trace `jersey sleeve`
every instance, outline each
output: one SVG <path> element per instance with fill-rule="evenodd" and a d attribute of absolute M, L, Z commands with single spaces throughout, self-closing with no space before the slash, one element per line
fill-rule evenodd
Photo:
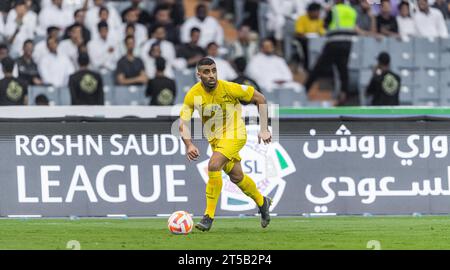
<path fill-rule="evenodd" d="M 254 94 L 255 89 L 251 86 L 247 85 L 243 85 L 235 83 L 230 83 L 230 86 L 228 87 L 228 91 L 230 95 L 237 99 L 241 101 L 248 102 L 246 103 L 250 102 Z"/>
<path fill-rule="evenodd" d="M 180 113 L 180 118 L 185 121 L 190 121 L 192 117 L 194 110 L 194 100 L 193 95 L 191 95 L 188 93 L 185 97 Z"/>

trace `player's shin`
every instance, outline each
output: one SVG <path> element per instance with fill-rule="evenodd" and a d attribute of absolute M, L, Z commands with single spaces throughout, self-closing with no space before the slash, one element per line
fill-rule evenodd
<path fill-rule="evenodd" d="M 210 218 L 214 218 L 217 204 L 221 192 L 222 186 L 222 176 L 221 171 L 209 171 L 208 173 L 209 177 L 208 184 L 207 182 L 206 189 L 206 208 L 205 215 L 209 215 Z"/>
<path fill-rule="evenodd" d="M 264 204 L 264 199 L 262 195 L 257 188 L 255 182 L 246 174 L 244 174 L 244 176 L 242 180 L 236 184 L 244 193 L 245 194 L 254 200 L 256 204 L 260 207 Z"/>

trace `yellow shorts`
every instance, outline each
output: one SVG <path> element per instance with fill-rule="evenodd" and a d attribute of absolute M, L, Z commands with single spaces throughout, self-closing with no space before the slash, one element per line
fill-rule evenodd
<path fill-rule="evenodd" d="M 229 159 L 229 160 L 233 162 L 237 162 L 241 161 L 241 158 L 239 154 L 240 150 L 244 147 L 246 143 L 246 139 L 213 139 L 213 140 L 209 142 L 212 148 L 213 152 L 219 152 Z"/>

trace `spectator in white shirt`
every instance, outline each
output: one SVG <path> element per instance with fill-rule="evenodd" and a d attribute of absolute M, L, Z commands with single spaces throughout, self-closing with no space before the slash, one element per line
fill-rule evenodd
<path fill-rule="evenodd" d="M 420 37 L 432 39 L 439 38 L 448 38 L 449 34 L 442 12 L 435 8 L 429 7 L 427 0 L 418 0 L 418 5 L 419 9 L 414 15 L 414 20 L 418 35 Z"/>
<path fill-rule="evenodd" d="M 49 53 L 48 47 L 47 44 L 47 40 L 42 40 L 36 44 L 33 53 L 33 60 L 37 63 L 39 63 L 41 58 L 47 54 Z M 52 37 L 58 40 L 60 32 L 59 28 L 52 26 L 50 26 L 47 30 L 47 38 Z"/>
<path fill-rule="evenodd" d="M 130 8 L 125 15 L 125 23 L 123 26 L 122 34 L 126 31 L 126 27 L 130 24 L 134 26 L 135 32 L 134 30 L 134 35 L 136 42 L 136 47 L 141 47 L 144 43 L 144 42 L 148 40 L 148 31 L 146 27 L 138 22 L 139 16 L 139 9 L 135 8 Z"/>
<path fill-rule="evenodd" d="M 75 11 L 77 9 L 83 8 L 86 7 L 86 8 L 91 6 L 93 5 L 93 1 L 91 0 L 63 0 L 63 1 L 62 5 L 64 9 Z M 52 4 L 52 0 L 41 0 L 41 9 L 43 9 L 51 5 Z"/>
<path fill-rule="evenodd" d="M 270 92 L 279 87 L 290 87 L 299 89 L 300 85 L 294 81 L 292 73 L 284 59 L 274 54 L 274 44 L 272 40 L 267 38 L 262 41 L 261 48 L 261 52 L 254 56 L 246 68 L 246 74 L 260 85 L 264 91 L 268 91 Z"/>
<path fill-rule="evenodd" d="M 83 39 L 86 43 L 90 41 L 91 39 L 91 35 L 90 31 L 85 25 L 85 21 L 86 11 L 82 9 L 79 9 L 74 12 L 74 24 L 66 28 L 66 30 L 63 36 L 63 39 L 65 39 L 69 38 L 69 31 L 70 33 L 72 27 L 76 25 L 80 25 L 82 27 L 82 31 Z"/>
<path fill-rule="evenodd" d="M 144 43 L 144 44 L 141 48 L 141 58 L 144 58 L 146 54 L 148 54 L 153 43 L 159 42 L 161 47 L 161 55 L 167 62 L 167 66 L 171 66 L 174 64 L 176 57 L 176 53 L 174 45 L 169 41 L 166 40 L 166 33 L 164 25 L 156 24 L 158 25 L 154 25 L 151 31 L 151 39 Z"/>
<path fill-rule="evenodd" d="M 124 37 L 125 36 L 132 36 L 136 38 L 136 29 L 134 24 L 127 24 L 125 27 Z M 122 42 L 121 42 L 119 46 L 120 55 L 125 55 L 127 52 L 126 44 Z M 144 45 L 146 41 L 144 41 L 144 43 L 140 46 L 135 46 L 133 54 L 137 57 L 139 57 L 141 54 L 141 49 L 143 45 Z"/>
<path fill-rule="evenodd" d="M 250 26 L 246 25 L 242 25 L 239 29 L 238 35 L 238 39 L 232 44 L 231 50 L 229 58 L 234 59 L 240 57 L 244 57 L 247 62 L 248 63 L 254 55 L 258 54 L 258 43 L 255 37 L 252 37 Z"/>
<path fill-rule="evenodd" d="M 267 14 L 267 26 L 268 30 L 273 32 L 277 43 L 280 43 L 283 38 L 284 26 L 288 18 L 295 20 L 300 16 L 305 14 L 306 8 L 310 2 L 314 2 L 311 0 L 268 0 L 269 10 Z"/>
<path fill-rule="evenodd" d="M 94 39 L 88 43 L 88 52 L 91 59 L 92 59 L 91 64 L 93 68 L 98 71 L 107 71 L 111 72 L 115 70 L 117 62 L 121 56 L 119 49 L 119 40 L 116 40 L 113 36 L 109 34 L 109 30 L 107 22 L 99 22 L 98 27 L 99 37 Z"/>
<path fill-rule="evenodd" d="M 59 28 L 62 32 L 69 26 L 73 23 L 74 19 L 73 18 L 73 12 L 69 9 L 64 9 L 62 5 L 63 0 L 52 0 L 52 5 L 45 8 L 40 12 L 39 17 L 39 22 L 38 35 L 45 35 L 46 30 L 51 26 L 55 26 Z"/>
<path fill-rule="evenodd" d="M 151 79 L 155 78 L 156 72 L 156 60 L 160 57 L 162 57 L 162 53 L 160 45 L 160 42 L 156 42 L 152 44 L 152 45 L 149 52 L 145 55 L 142 55 L 142 60 L 143 60 L 146 72 L 148 78 Z M 173 79 L 175 76 L 174 77 L 174 72 L 172 67 L 168 65 L 166 65 L 164 71 L 164 75 L 169 78 Z"/>
<path fill-rule="evenodd" d="M 82 29 L 81 25 L 76 25 L 71 28 L 69 35 L 71 37 L 60 42 L 58 49 L 60 53 L 66 55 L 71 61 L 73 65 L 73 66 L 78 68 L 78 62 L 79 50 L 85 43 L 83 39 L 82 33 Z"/>
<path fill-rule="evenodd" d="M 207 45 L 207 57 L 208 57 L 212 58 L 215 62 L 217 67 L 217 73 L 218 79 L 230 81 L 237 77 L 237 74 L 229 62 L 219 56 L 219 46 L 215 42 L 211 42 L 211 43 Z"/>
<path fill-rule="evenodd" d="M 110 32 L 115 33 L 122 33 L 122 20 L 120 16 L 114 6 L 113 6 L 105 0 L 94 0 L 94 6 L 88 9 L 85 22 L 86 26 L 91 32 L 92 38 L 96 37 L 98 36 L 98 32 L 97 28 L 98 24 L 101 20 L 100 15 L 100 9 L 103 7 L 108 10 L 107 22 L 109 27 Z M 119 39 L 123 39 L 122 35 Z"/>
<path fill-rule="evenodd" d="M 45 84 L 51 85 L 58 88 L 67 86 L 69 77 L 75 70 L 69 58 L 65 55 L 58 52 L 58 40 L 52 36 L 47 39 L 47 44 L 49 53 L 42 57 L 42 58 L 38 64 L 38 68 L 43 82 Z"/>
<path fill-rule="evenodd" d="M 10 11 L 7 17 L 7 20 L 5 28 L 5 34 L 8 40 L 11 45 L 11 50 L 10 54 L 14 59 L 22 54 L 23 44 L 26 40 L 30 39 L 34 39 L 37 22 L 37 17 L 34 12 L 29 10 L 24 0 L 18 0 L 15 4 L 15 8 Z"/>
<path fill-rule="evenodd" d="M 399 14 L 396 19 L 397 19 L 397 22 L 399 30 L 400 37 L 401 37 L 403 41 L 407 41 L 416 36 L 417 32 L 414 21 L 410 14 L 410 7 L 408 2 L 404 2 L 402 1 L 399 5 L 398 10 L 399 8 Z"/>
<path fill-rule="evenodd" d="M 196 27 L 201 30 L 201 34 L 199 42 L 199 46 L 204 48 L 211 42 L 216 42 L 221 47 L 224 43 L 224 32 L 222 27 L 219 23 L 214 17 L 208 16 L 208 7 L 204 4 L 199 4 L 196 8 L 196 16 L 190 18 L 185 21 L 181 27 L 181 43 L 188 43 L 190 40 L 190 32 L 192 28 Z"/>

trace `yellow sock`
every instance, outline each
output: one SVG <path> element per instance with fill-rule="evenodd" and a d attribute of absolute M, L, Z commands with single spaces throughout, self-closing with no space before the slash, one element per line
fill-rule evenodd
<path fill-rule="evenodd" d="M 237 186 L 248 196 L 252 198 L 259 207 L 263 205 L 264 201 L 264 199 L 262 195 L 257 188 L 255 182 L 246 174 L 245 173 L 244 177 L 241 182 L 237 183 Z"/>
<path fill-rule="evenodd" d="M 222 175 L 221 171 L 209 171 L 208 174 L 209 178 L 208 182 L 206 186 L 206 207 L 205 214 L 209 215 L 210 218 L 214 218 L 215 214 L 216 206 L 221 192 L 222 186 Z"/>

